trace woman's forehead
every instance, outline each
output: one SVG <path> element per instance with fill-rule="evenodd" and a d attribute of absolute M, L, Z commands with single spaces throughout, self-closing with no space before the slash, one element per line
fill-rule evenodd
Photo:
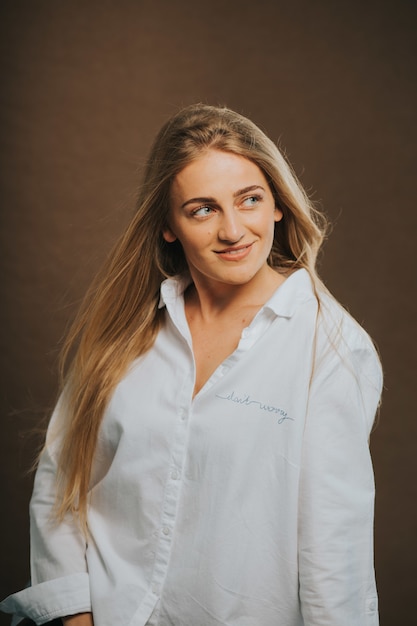
<path fill-rule="evenodd" d="M 265 176 L 261 169 L 254 162 L 243 156 L 230 152 L 223 151 L 215 149 L 207 149 L 184 167 L 175 177 L 173 181 L 173 187 L 182 187 L 186 186 L 190 188 L 200 187 L 216 187 L 221 184 L 223 185 L 228 182 L 232 185 L 248 179 L 253 179 L 255 183 L 266 182 Z"/>

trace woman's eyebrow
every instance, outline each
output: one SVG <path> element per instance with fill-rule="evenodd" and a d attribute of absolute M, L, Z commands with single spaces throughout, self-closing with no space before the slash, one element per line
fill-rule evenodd
<path fill-rule="evenodd" d="M 260 185 L 251 185 L 235 192 L 233 195 L 234 199 L 235 198 L 246 193 L 253 191 L 257 189 L 262 189 L 260 190 L 265 191 L 265 189 Z"/>
<path fill-rule="evenodd" d="M 211 197 L 196 197 L 188 200 L 184 202 L 181 206 L 181 208 L 185 208 L 188 204 L 192 204 L 196 203 L 200 204 L 203 203 L 213 203 L 217 202 L 215 198 Z M 235 198 L 246 193 L 253 191 L 257 189 L 265 190 L 261 185 L 250 185 L 239 190 L 233 193 L 233 197 Z"/>
<path fill-rule="evenodd" d="M 185 208 L 188 204 L 193 204 L 210 203 L 214 203 L 216 202 L 215 198 L 209 197 L 196 197 L 188 200 L 184 202 L 181 206 L 181 208 Z"/>

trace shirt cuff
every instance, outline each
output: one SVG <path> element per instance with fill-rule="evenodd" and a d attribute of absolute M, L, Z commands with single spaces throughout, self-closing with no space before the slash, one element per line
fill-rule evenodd
<path fill-rule="evenodd" d="M 79 573 L 40 583 L 9 596 L 0 603 L 0 610 L 7 613 L 13 613 L 19 616 L 28 617 L 40 625 L 59 617 L 85 612 L 91 612 L 91 605 L 88 573 Z"/>

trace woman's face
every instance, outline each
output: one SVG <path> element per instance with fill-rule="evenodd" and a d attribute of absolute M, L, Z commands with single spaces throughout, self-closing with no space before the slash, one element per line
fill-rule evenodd
<path fill-rule="evenodd" d="M 264 175 L 257 165 L 245 158 L 232 153 L 209 149 L 188 165 L 176 176 L 171 187 L 170 209 L 167 227 L 163 231 L 164 238 L 168 243 L 177 240 L 181 243 L 195 285 L 202 281 L 234 285 L 240 285 L 256 280 L 261 280 L 272 271 L 267 262 L 274 238 L 274 223 L 282 219 L 282 212 L 277 208 L 271 191 Z"/>

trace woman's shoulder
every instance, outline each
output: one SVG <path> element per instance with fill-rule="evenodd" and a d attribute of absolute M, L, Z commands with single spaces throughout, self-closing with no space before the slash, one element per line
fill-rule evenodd
<path fill-rule="evenodd" d="M 283 294 L 285 287 L 295 305 L 304 305 L 308 315 L 316 316 L 318 334 L 325 340 L 339 339 L 352 349 L 364 347 L 374 350 L 374 344 L 367 331 L 341 303 L 334 297 L 321 280 L 313 276 L 304 268 L 293 273 L 280 290 Z"/>
<path fill-rule="evenodd" d="M 318 306 L 318 325 L 319 331 L 325 335 L 331 336 L 336 335 L 343 339 L 343 342 L 352 349 L 363 347 L 368 347 L 374 349 L 374 344 L 368 333 L 365 329 L 353 316 L 328 290 L 323 290 L 318 293 L 319 308 Z"/>
<path fill-rule="evenodd" d="M 326 362 L 329 358 L 336 366 L 338 362 L 352 368 L 358 374 L 362 373 L 373 380 L 376 387 L 381 388 L 382 382 L 382 370 L 379 355 L 374 342 L 363 326 L 327 291 L 318 294 L 319 301 L 317 325 L 317 357 Z"/>

